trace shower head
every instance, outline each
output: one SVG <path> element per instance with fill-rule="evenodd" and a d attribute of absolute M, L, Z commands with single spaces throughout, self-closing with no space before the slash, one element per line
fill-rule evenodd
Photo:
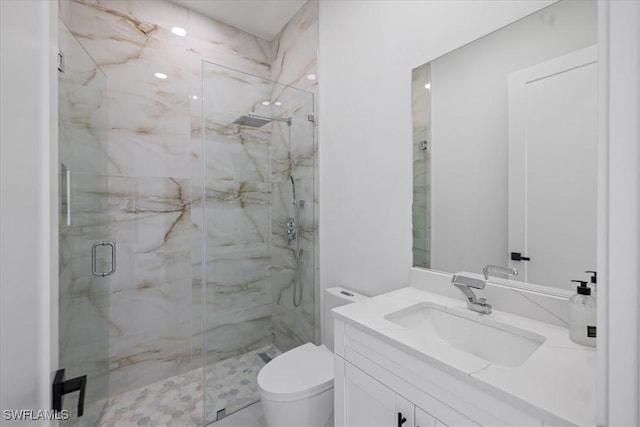
<path fill-rule="evenodd" d="M 263 116 L 252 113 L 248 113 L 240 117 L 232 123 L 244 126 L 257 127 L 261 127 L 272 121 L 286 122 L 288 126 L 291 126 L 291 118 L 281 117 L 275 117 Z"/>
<path fill-rule="evenodd" d="M 237 124 L 242 126 L 257 127 L 261 127 L 271 122 L 272 120 L 266 117 L 261 117 L 250 115 L 243 115 L 236 119 L 232 124 Z"/>

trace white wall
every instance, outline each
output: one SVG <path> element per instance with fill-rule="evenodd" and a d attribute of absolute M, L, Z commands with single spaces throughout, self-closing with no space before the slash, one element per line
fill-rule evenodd
<path fill-rule="evenodd" d="M 320 1 L 319 33 L 320 123 L 319 161 L 320 165 L 320 230 L 321 286 L 325 288 L 339 284 L 367 295 L 376 294 L 406 286 L 411 258 L 412 153 L 411 92 L 411 70 L 418 66 L 548 5 L 550 1 L 522 2 L 487 1 L 467 2 L 439 1 Z"/>
<path fill-rule="evenodd" d="M 57 191 L 56 175 L 52 166 L 57 163 L 56 76 L 53 70 L 56 51 L 51 43 L 55 38 L 56 23 L 55 16 L 57 4 L 53 2 L 35 1 L 0 1 L 1 32 L 1 91 L 0 199 L 1 203 L 0 294 L 0 411 L 7 409 L 50 409 L 51 373 L 57 362 L 57 293 L 57 238 L 51 238 L 51 229 L 57 232 L 55 195 Z M 0 423 L 6 426 L 10 423 L 0 417 Z"/>

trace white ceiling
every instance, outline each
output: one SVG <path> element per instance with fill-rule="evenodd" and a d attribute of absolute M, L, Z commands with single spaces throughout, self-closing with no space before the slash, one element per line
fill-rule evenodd
<path fill-rule="evenodd" d="M 233 26 L 251 34 L 270 41 L 277 35 L 286 24 L 302 7 L 307 0 L 171 0 L 172 2 Z"/>

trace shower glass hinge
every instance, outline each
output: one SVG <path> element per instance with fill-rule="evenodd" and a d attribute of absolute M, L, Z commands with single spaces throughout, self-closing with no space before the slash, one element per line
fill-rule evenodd
<path fill-rule="evenodd" d="M 428 142 L 425 140 L 421 140 L 423 141 L 419 141 L 419 149 L 422 150 L 427 150 L 428 148 Z"/>
<path fill-rule="evenodd" d="M 58 71 L 64 73 L 65 71 L 65 66 L 64 55 L 62 51 L 59 51 L 57 57 L 57 67 Z"/>
<path fill-rule="evenodd" d="M 308 121 L 316 123 L 315 122 L 315 116 L 312 112 L 310 115 L 309 113 L 307 117 Z"/>

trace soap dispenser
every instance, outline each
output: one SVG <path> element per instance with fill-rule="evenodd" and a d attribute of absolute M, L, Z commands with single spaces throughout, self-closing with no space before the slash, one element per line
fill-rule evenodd
<path fill-rule="evenodd" d="M 569 333 L 570 339 L 576 343 L 592 347 L 596 347 L 596 299 L 586 281 L 571 280 L 580 284 L 577 287 L 577 293 L 569 299 Z"/>

